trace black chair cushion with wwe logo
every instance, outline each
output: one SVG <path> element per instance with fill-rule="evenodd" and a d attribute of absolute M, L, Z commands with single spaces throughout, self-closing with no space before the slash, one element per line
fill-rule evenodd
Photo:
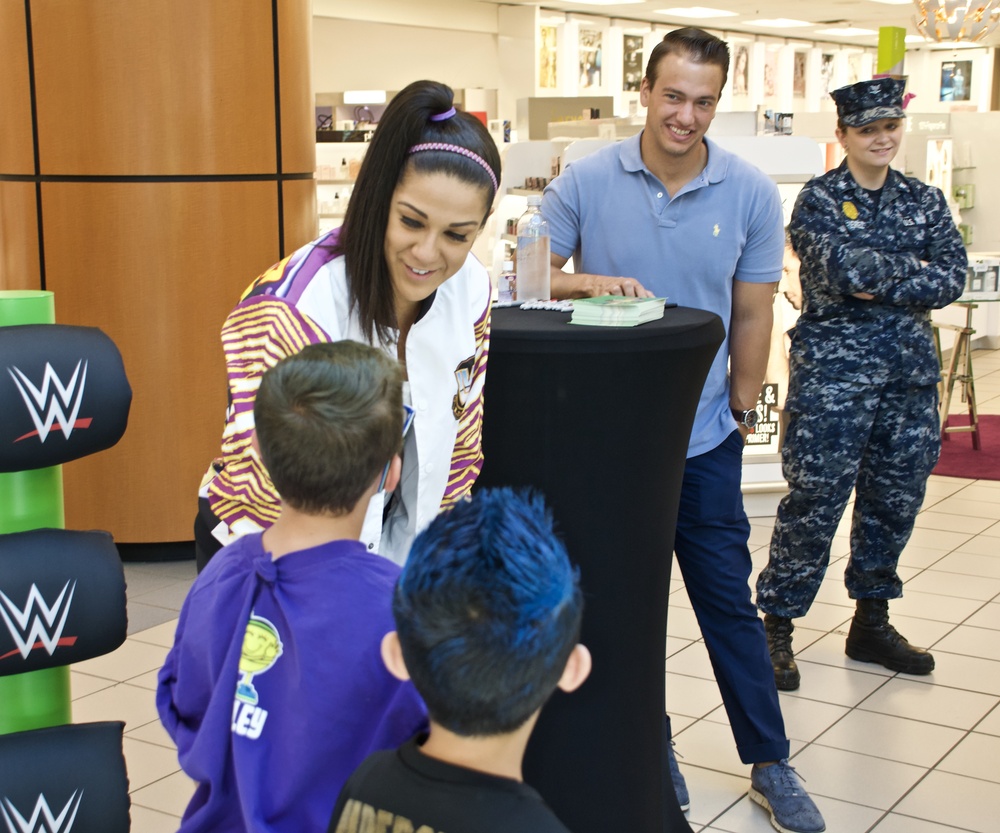
<path fill-rule="evenodd" d="M 118 442 L 126 429 L 132 394 L 119 351 L 110 338 L 96 328 L 52 324 L 0 327 L 0 472 L 17 472 L 58 465 L 109 448 Z"/>
<path fill-rule="evenodd" d="M 12 833 L 34 833 L 39 830 L 54 833 L 128 833 L 130 828 L 128 782 L 122 748 L 123 722 L 110 721 L 44 728 L 0 736 L 0 831 Z"/>
<path fill-rule="evenodd" d="M 0 676 L 67 665 L 111 652 L 124 642 L 127 630 L 126 589 L 123 568 L 111 535 L 100 531 L 71 531 L 55 529 L 37 530 L 0 535 Z"/>

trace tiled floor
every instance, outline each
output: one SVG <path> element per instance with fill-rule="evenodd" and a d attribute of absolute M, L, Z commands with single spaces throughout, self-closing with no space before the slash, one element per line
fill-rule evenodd
<path fill-rule="evenodd" d="M 933 647 L 938 667 L 929 678 L 908 677 L 847 659 L 842 648 L 853 606 L 841 583 L 848 547 L 845 525 L 833 546 L 834 559 L 816 603 L 795 629 L 795 645 L 803 677 L 801 689 L 780 696 L 795 765 L 825 815 L 829 833 L 935 833 L 1000 830 L 1000 572 L 1000 482 L 931 477 L 923 513 L 899 565 L 906 596 L 891 604 L 892 620 L 913 643 Z M 172 833 L 192 791 L 192 782 L 180 771 L 170 741 L 157 721 L 153 697 L 156 673 L 172 640 L 177 612 L 194 575 L 194 562 L 125 565 L 129 588 L 130 637 L 114 654 L 73 666 L 74 721 L 125 719 L 125 748 L 132 793 L 133 830 L 143 833 Z M 689 816 L 693 830 L 756 833 L 771 831 L 767 814 L 747 799 L 748 769 L 738 759 L 708 658 L 683 586 L 675 569 L 668 630 L 667 705 L 693 800 Z M 1000 350 L 975 354 L 976 385 L 981 413 L 1000 414 Z M 765 563 L 773 518 L 754 518 L 751 545 L 757 570 Z"/>

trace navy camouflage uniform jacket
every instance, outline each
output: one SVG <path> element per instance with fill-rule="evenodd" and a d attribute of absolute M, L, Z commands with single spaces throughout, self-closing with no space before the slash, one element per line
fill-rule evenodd
<path fill-rule="evenodd" d="M 871 194 L 856 183 L 845 162 L 839 168 L 809 181 L 799 193 L 789 227 L 793 246 L 800 259 L 803 307 L 792 336 L 791 356 L 793 371 L 788 407 L 806 406 L 807 387 L 821 379 L 876 386 L 902 380 L 914 385 L 935 384 L 941 376 L 933 339 L 929 310 L 947 306 L 963 292 L 967 265 L 966 251 L 941 190 L 890 169 L 877 208 Z M 873 294 L 876 300 L 862 300 L 851 296 L 858 291 Z"/>

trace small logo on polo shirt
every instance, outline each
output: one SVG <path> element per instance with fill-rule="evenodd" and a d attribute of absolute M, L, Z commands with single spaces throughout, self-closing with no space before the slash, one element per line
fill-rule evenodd
<path fill-rule="evenodd" d="M 715 224 L 713 230 L 713 237 L 718 237 L 720 233 L 720 228 L 718 224 Z"/>

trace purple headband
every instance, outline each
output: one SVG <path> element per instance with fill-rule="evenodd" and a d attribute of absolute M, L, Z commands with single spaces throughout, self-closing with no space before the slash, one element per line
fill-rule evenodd
<path fill-rule="evenodd" d="M 437 142 L 432 142 L 413 145 L 408 152 L 409 155 L 424 151 L 442 151 L 455 153 L 470 159 L 480 165 L 488 174 L 493 186 L 495 194 L 498 190 L 499 185 L 496 175 L 488 163 L 480 156 L 474 152 L 461 146 L 453 144 Z"/>

